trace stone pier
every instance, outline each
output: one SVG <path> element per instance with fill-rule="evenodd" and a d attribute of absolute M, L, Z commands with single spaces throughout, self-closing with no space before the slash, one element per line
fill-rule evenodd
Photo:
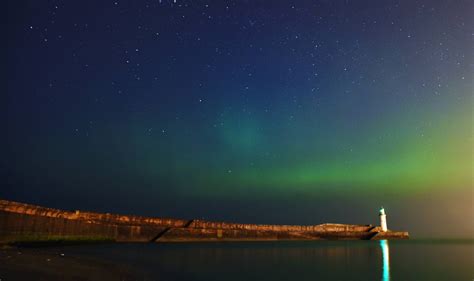
<path fill-rule="evenodd" d="M 164 218 L 153 218 L 149 217 L 80 211 L 66 211 L 4 200 L 0 200 L 0 242 L 4 243 L 44 241 L 104 241 L 127 242 L 173 242 L 204 241 L 258 241 L 281 240 L 370 240 L 393 239 L 409 239 L 408 232 L 389 230 L 383 233 L 379 227 L 370 225 L 356 225 L 328 223 L 316 225 L 280 225 L 248 224 Z"/>

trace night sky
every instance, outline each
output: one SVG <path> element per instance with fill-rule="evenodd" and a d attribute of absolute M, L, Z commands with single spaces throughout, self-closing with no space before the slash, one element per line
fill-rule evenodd
<path fill-rule="evenodd" d="M 1 198 L 59 208 L 183 218 L 196 218 L 253 223 L 316 224 L 327 222 L 378 224 L 378 207 L 385 206 L 389 228 L 407 230 L 417 237 L 474 237 L 473 150 L 474 5 L 472 1 L 213 1 L 167 0 L 131 1 L 36 1 L 7 0 L 3 34 L 4 58 L 2 65 L 3 103 L 0 174 L 2 179 Z"/>

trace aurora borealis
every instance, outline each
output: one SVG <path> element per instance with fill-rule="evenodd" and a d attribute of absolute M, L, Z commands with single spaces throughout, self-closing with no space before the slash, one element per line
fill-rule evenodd
<path fill-rule="evenodd" d="M 208 219 L 266 223 L 313 224 L 325 222 L 376 223 L 377 210 L 382 205 L 387 209 L 389 226 L 405 228 L 421 236 L 474 236 L 473 177 L 473 37 L 472 3 L 468 1 L 173 1 L 113 1 L 7 1 L 6 34 L 6 60 L 3 74 L 6 104 L 3 121 L 1 198 L 56 207 L 175 217 L 204 217 Z M 440 224 L 463 225 L 455 230 L 448 230 Z"/>

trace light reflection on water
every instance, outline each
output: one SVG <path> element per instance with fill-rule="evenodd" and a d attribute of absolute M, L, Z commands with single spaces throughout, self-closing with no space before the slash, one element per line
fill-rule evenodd
<path fill-rule="evenodd" d="M 386 240 L 380 240 L 380 245 L 382 252 L 382 281 L 390 281 L 390 258 L 388 241 Z"/>
<path fill-rule="evenodd" d="M 474 275 L 472 264 L 474 249 L 474 242 L 441 242 L 409 240 L 405 241 L 295 241 L 223 243 L 176 243 L 84 245 L 43 249 L 54 254 L 61 253 L 76 260 L 96 260 L 132 270 L 137 277 L 131 280 L 218 281 L 261 281 L 265 280 L 278 281 L 298 280 L 303 281 L 323 280 L 356 281 L 377 280 L 388 281 L 392 280 L 415 281 L 425 280 L 436 281 L 471 280 Z M 70 280 L 75 278 L 66 278 L 60 276 L 49 280 Z M 0 272 L 4 273 L 5 269 L 0 261 Z M 17 278 L 17 280 L 30 280 L 31 278 Z M 72 268 L 71 272 L 76 272 L 76 268 Z M 388 253 L 390 247 L 393 253 Z"/>

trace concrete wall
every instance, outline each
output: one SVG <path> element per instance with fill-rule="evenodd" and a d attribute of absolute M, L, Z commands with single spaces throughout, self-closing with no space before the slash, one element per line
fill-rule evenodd
<path fill-rule="evenodd" d="M 310 225 L 306 226 L 296 225 L 275 225 L 253 224 L 243 224 L 220 222 L 212 222 L 208 221 L 194 220 L 194 222 L 190 225 L 195 228 L 208 228 L 231 229 L 249 230 L 272 231 L 337 231 L 367 231 L 373 226 L 369 225 L 357 225 L 335 224 L 330 224 Z"/>
<path fill-rule="evenodd" d="M 133 242 L 162 241 L 209 241 L 232 240 L 289 240 L 296 239 L 300 240 L 331 239 L 365 239 L 408 238 L 408 233 L 391 231 L 379 234 L 380 228 L 368 225 L 325 224 L 304 226 L 294 225 L 265 225 L 202 221 L 203 220 L 188 220 L 155 218 L 76 211 L 66 211 L 7 201 L 0 199 L 0 242 L 7 242 L 23 240 L 52 240 L 56 239 L 99 240 L 107 240 Z"/>
<path fill-rule="evenodd" d="M 141 242 L 149 242 L 154 236 L 165 228 L 164 226 L 141 225 L 132 225 L 108 223 L 99 223 L 82 220 L 75 220 L 58 217 L 50 217 L 15 213 L 0 211 L 0 242 L 40 240 L 55 240 L 59 239 L 70 240 L 105 240 L 118 241 Z"/>
<path fill-rule="evenodd" d="M 93 222 L 102 222 L 124 224 L 145 225 L 143 224 L 161 225 L 163 226 L 178 227 L 182 226 L 189 220 L 161 218 L 155 218 L 127 215 L 121 215 L 105 213 L 99 213 L 79 211 L 68 211 L 43 207 L 21 203 L 3 200 L 0 200 L 0 210 L 16 213 L 57 218 L 61 218 L 79 220 L 85 220 Z"/>

